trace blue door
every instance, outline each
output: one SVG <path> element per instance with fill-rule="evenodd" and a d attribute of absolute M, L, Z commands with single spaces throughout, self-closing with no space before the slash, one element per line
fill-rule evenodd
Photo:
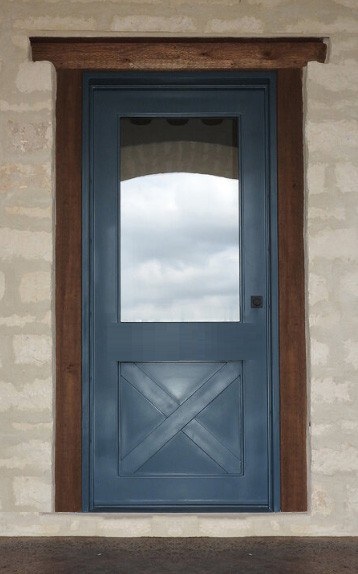
<path fill-rule="evenodd" d="M 275 74 L 149 74 L 144 75 L 126 74 L 86 74 L 84 117 L 84 273 L 83 442 L 84 510 L 99 511 L 276 511 L 279 485 L 277 468 L 278 452 L 275 171 L 274 106 Z"/>

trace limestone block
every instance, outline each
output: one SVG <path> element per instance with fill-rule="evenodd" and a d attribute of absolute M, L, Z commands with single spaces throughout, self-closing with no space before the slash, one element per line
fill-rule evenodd
<path fill-rule="evenodd" d="M 52 325 L 52 312 L 50 311 L 48 311 L 41 317 L 40 322 L 45 325 L 50 326 Z"/>
<path fill-rule="evenodd" d="M 355 511 L 353 512 L 358 512 L 358 490 L 356 486 L 356 484 L 352 483 L 354 484 L 347 485 L 347 500 L 349 501 L 348 508 L 348 512 Z"/>
<path fill-rule="evenodd" d="M 62 17 L 53 15 L 55 16 L 30 16 L 27 18 L 15 20 L 13 25 L 15 29 L 34 30 L 62 30 L 66 31 L 71 30 L 96 30 L 96 22 L 94 18 L 76 17 L 70 16 Z"/>
<path fill-rule="evenodd" d="M 240 33 L 245 34 L 262 32 L 264 29 L 264 22 L 261 20 L 253 16 L 244 16 L 240 18 L 230 19 L 218 19 L 216 18 L 210 21 L 207 26 L 205 31 L 210 33 Z"/>
<path fill-rule="evenodd" d="M 310 305 L 314 305 L 319 302 L 328 301 L 329 296 L 329 292 L 327 284 L 327 279 L 320 275 L 313 273 L 309 274 L 309 301 Z"/>
<path fill-rule="evenodd" d="M 49 97 L 47 100 L 43 100 L 32 103 L 33 102 L 29 101 L 18 103 L 12 101 L 0 100 L 0 111 L 5 112 L 34 112 L 51 111 L 53 108 L 53 102 Z"/>
<path fill-rule="evenodd" d="M 312 309 L 309 315 L 309 324 L 313 332 L 313 327 L 320 327 L 324 329 L 328 333 L 332 330 L 332 325 L 339 325 L 342 321 L 342 313 L 339 307 L 330 301 L 325 303 L 320 304 L 318 309 Z"/>
<path fill-rule="evenodd" d="M 7 129 L 6 148 L 10 151 L 16 151 L 22 153 L 31 153 L 44 150 L 48 150 L 51 146 L 52 130 L 50 123 L 47 121 L 30 121 L 8 120 L 7 125 Z"/>
<path fill-rule="evenodd" d="M 201 515 L 198 521 L 198 536 L 217 536 L 224 537 L 247 536 L 252 535 L 252 526 L 250 526 L 249 522 L 242 517 L 235 521 L 232 517 Z"/>
<path fill-rule="evenodd" d="M 342 57 L 345 56 L 350 59 L 352 55 L 357 54 L 358 50 L 358 39 L 356 35 L 350 37 L 350 36 L 343 35 L 335 37 L 333 42 L 331 44 L 331 56 L 330 61 L 335 61 L 339 59 L 342 61 Z M 356 3 L 356 0 L 350 0 L 355 3 Z"/>
<path fill-rule="evenodd" d="M 313 379 L 311 385 L 311 393 L 312 402 L 321 403 L 335 404 L 338 402 L 351 402 L 350 389 L 351 385 L 348 381 L 342 382 L 339 379 L 335 380 L 331 377 L 327 377 L 320 379 Z"/>
<path fill-rule="evenodd" d="M 336 180 L 341 192 L 344 193 L 358 193 L 358 165 L 356 164 L 346 162 L 344 163 L 337 164 L 335 171 Z"/>
<path fill-rule="evenodd" d="M 13 45 L 23 50 L 28 49 L 29 45 L 29 38 L 27 34 L 25 33 L 16 33 L 12 32 L 11 37 L 11 41 Z"/>
<path fill-rule="evenodd" d="M 69 526 L 69 530 L 71 535 L 75 535 L 79 534 L 82 536 L 97 536 L 98 534 L 97 529 L 98 525 L 97 521 L 93 520 L 93 516 L 84 513 L 82 514 L 72 515 L 71 520 Z"/>
<path fill-rule="evenodd" d="M 35 439 L 31 439 L 14 445 L 12 444 L 7 447 L 4 445 L 3 451 L 0 456 L 0 466 L 9 469 L 23 469 L 27 468 L 32 470 L 33 474 L 38 474 L 42 472 L 46 472 L 50 471 L 52 447 L 51 443 L 47 441 Z"/>
<path fill-rule="evenodd" d="M 161 520 L 159 516 L 153 516 L 152 523 L 152 536 L 163 536 L 186 537 L 198 535 L 198 516 L 179 515 L 173 519 L 173 517 L 168 516 L 166 521 Z"/>
<path fill-rule="evenodd" d="M 53 425 L 51 422 L 47 423 L 43 422 L 37 422 L 33 423 L 25 422 L 12 422 L 12 428 L 21 432 L 26 431 L 26 432 L 33 431 L 41 431 L 41 434 L 49 436 L 53 429 Z M 50 416 L 50 412 L 46 413 Z"/>
<path fill-rule="evenodd" d="M 19 389 L 18 387 L 11 383 L 0 381 L 0 394 L 1 398 L 0 405 L 0 412 L 4 412 L 12 408 L 22 411 L 40 411 L 51 410 L 52 406 L 52 384 L 51 379 L 47 378 L 48 379 L 36 379 L 32 382 L 28 382 Z"/>
<path fill-rule="evenodd" d="M 309 255 L 310 259 L 319 258 L 324 258 L 330 260 L 339 259 L 346 262 L 355 261 L 358 259 L 358 235 L 355 229 L 348 228 L 344 229 L 325 229 L 317 233 L 311 235 L 308 247 Z"/>
<path fill-rule="evenodd" d="M 339 293 L 340 297 L 342 303 L 351 301 L 351 295 L 358 297 L 358 270 L 350 270 L 340 277 Z"/>
<path fill-rule="evenodd" d="M 21 300 L 24 302 L 37 302 L 46 300 L 50 300 L 51 290 L 51 276 L 50 272 L 38 271 L 40 272 L 33 272 L 25 274 L 21 279 L 19 290 Z"/>
<path fill-rule="evenodd" d="M 287 4 L 288 0 L 247 0 L 247 4 L 251 5 L 255 7 L 258 7 L 258 9 L 267 8 L 274 8 L 281 5 Z"/>
<path fill-rule="evenodd" d="M 9 163 L 0 166 L 0 193 L 9 194 L 13 197 L 16 193 L 22 195 L 31 191 L 31 197 L 33 197 L 33 190 L 41 190 L 43 196 L 45 190 L 48 191 L 52 189 L 51 174 L 51 166 L 47 164 L 35 164 Z"/>
<path fill-rule="evenodd" d="M 358 90 L 358 64 L 356 60 L 352 59 L 347 59 L 337 64 L 331 64 L 324 66 L 319 63 L 313 62 L 309 64 L 308 73 L 308 80 L 314 84 L 316 84 L 331 92 L 338 92 L 341 94 L 343 90 L 355 92 Z"/>
<path fill-rule="evenodd" d="M 312 365 L 320 366 L 321 365 L 326 365 L 328 361 L 329 355 L 329 348 L 327 344 L 311 338 L 311 361 Z"/>
<path fill-rule="evenodd" d="M 355 10 L 357 10 L 357 4 L 356 0 L 333 0 L 336 4 L 347 8 L 351 8 Z"/>
<path fill-rule="evenodd" d="M 316 439 L 318 437 L 325 437 L 330 434 L 335 427 L 331 424 L 319 424 L 313 423 L 312 422 L 310 431 L 312 439 Z"/>
<path fill-rule="evenodd" d="M 313 490 L 312 495 L 312 510 L 313 514 L 318 514 L 324 516 L 328 516 L 333 513 L 334 507 L 334 501 L 327 491 L 327 487 L 324 487 L 320 485 L 316 485 Z"/>
<path fill-rule="evenodd" d="M 50 62 L 25 62 L 20 64 L 18 73 L 16 79 L 16 85 L 19 91 L 26 93 L 37 91 L 49 91 L 52 87 L 52 68 Z"/>
<path fill-rule="evenodd" d="M 0 259 L 8 260 L 16 257 L 20 257 L 31 260 L 35 260 L 40 259 L 48 262 L 52 260 L 52 235 L 49 233 L 41 231 L 31 232 L 32 231 L 4 228 L 0 230 Z"/>
<path fill-rule="evenodd" d="M 13 206 L 9 206 L 5 207 L 5 210 L 9 215 L 20 216 L 37 219 L 51 219 L 51 206 L 43 208 L 39 207 L 29 207 L 18 205 Z"/>
<path fill-rule="evenodd" d="M 98 536 L 147 536 L 151 534 L 151 523 L 152 519 L 149 517 L 138 520 L 128 517 L 124 517 L 119 521 L 117 518 L 107 517 L 98 525 Z"/>
<path fill-rule="evenodd" d="M 352 431 L 357 438 L 358 438 L 358 421 L 346 420 L 344 421 L 342 421 L 341 426 L 343 431 L 348 431 L 346 432 L 352 433 Z M 358 488 L 357 490 L 357 496 L 358 494 Z"/>
<path fill-rule="evenodd" d="M 312 470 L 326 475 L 332 475 L 336 473 L 354 472 L 358 472 L 358 449 L 347 443 L 342 443 L 340 450 L 336 450 L 329 448 L 322 448 L 316 451 L 314 450 L 312 454 Z"/>
<path fill-rule="evenodd" d="M 358 340 L 354 340 L 350 339 L 344 342 L 345 353 L 346 351 L 345 358 L 346 362 L 350 364 L 354 369 L 358 369 Z"/>
<path fill-rule="evenodd" d="M 20 364 L 42 365 L 51 361 L 52 342 L 51 337 L 43 335 L 24 335 L 22 334 L 13 336 L 13 347 L 15 358 L 15 363 Z"/>
<path fill-rule="evenodd" d="M 342 221 L 346 220 L 346 211 L 344 207 L 333 207 L 329 206 L 321 207 L 314 207 L 310 206 L 308 213 L 308 219 L 311 220 L 315 220 L 315 221 L 319 220 L 323 222 L 331 220 Z"/>
<path fill-rule="evenodd" d="M 348 119 L 341 120 L 326 120 L 319 122 L 309 121 L 306 125 L 306 135 L 308 143 L 309 153 L 314 152 L 321 154 L 323 153 L 331 157 L 334 162 L 337 158 L 345 160 L 349 158 L 355 159 L 358 151 L 358 120 Z"/>
<path fill-rule="evenodd" d="M 345 32 L 356 33 L 358 26 L 357 19 L 352 16 L 352 18 L 339 17 L 331 19 L 333 18 L 329 16 L 327 18 L 325 14 L 322 10 L 322 19 L 318 20 L 314 18 L 309 19 L 301 17 L 298 17 L 295 23 L 285 26 L 286 31 L 289 32 L 303 34 L 317 34 L 330 35 L 336 32 Z"/>
<path fill-rule="evenodd" d="M 111 30 L 116 31 L 129 32 L 170 32 L 175 33 L 195 31 L 196 28 L 191 18 L 184 16 L 176 16 L 168 17 L 144 15 L 132 15 L 122 17 L 116 16 L 112 19 Z"/>
<path fill-rule="evenodd" d="M 326 164 L 309 162 L 306 170 L 307 176 L 308 189 L 309 195 L 316 194 L 321 194 L 328 190 L 325 184 Z"/>
<path fill-rule="evenodd" d="M 19 476 L 14 478 L 13 487 L 16 507 L 31 507 L 32 510 L 36 511 L 50 511 L 52 504 L 52 488 L 51 484 L 36 476 Z"/>
<path fill-rule="evenodd" d="M 33 323 L 35 320 L 35 316 L 31 315 L 24 315 L 22 316 L 15 314 L 12 315 L 0 317 L 0 326 L 11 327 L 22 327 L 26 325 L 26 324 Z"/>

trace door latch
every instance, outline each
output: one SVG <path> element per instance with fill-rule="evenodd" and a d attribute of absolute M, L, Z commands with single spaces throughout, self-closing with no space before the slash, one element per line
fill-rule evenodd
<path fill-rule="evenodd" d="M 262 296 L 254 295 L 255 296 L 251 296 L 251 308 L 262 308 L 263 306 L 263 298 Z"/>

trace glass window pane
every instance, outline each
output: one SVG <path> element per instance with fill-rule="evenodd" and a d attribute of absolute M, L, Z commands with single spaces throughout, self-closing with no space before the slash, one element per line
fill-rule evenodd
<path fill-rule="evenodd" d="M 138 118 L 121 118 L 120 140 L 121 150 L 121 225 L 120 229 L 121 261 L 121 322 L 176 322 L 239 321 L 239 196 L 237 118 Z"/>

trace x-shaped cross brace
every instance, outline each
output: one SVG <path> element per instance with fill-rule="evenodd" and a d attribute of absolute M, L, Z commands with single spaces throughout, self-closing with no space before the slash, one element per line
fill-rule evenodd
<path fill-rule="evenodd" d="M 207 429 L 194 418 L 231 384 L 240 377 L 238 363 L 226 363 L 206 380 L 201 386 L 180 405 L 165 390 L 134 363 L 121 363 L 121 376 L 141 393 L 167 418 L 149 433 L 144 440 L 129 452 L 122 460 L 122 471 L 126 474 L 134 474 L 149 459 L 172 438 L 181 431 L 206 453 L 226 472 L 232 474 L 237 474 L 241 472 L 241 461 Z"/>

